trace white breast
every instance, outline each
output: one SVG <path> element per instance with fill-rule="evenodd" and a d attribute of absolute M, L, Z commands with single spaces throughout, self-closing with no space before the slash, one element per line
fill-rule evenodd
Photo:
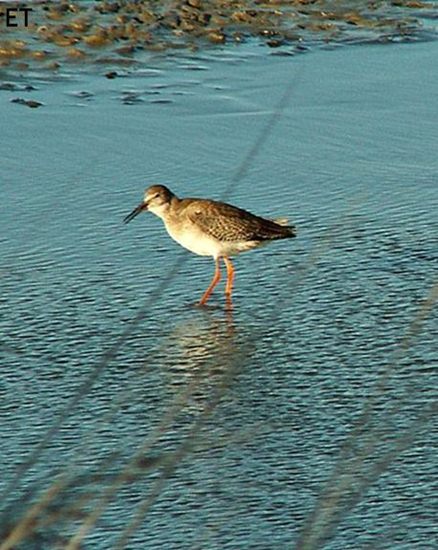
<path fill-rule="evenodd" d="M 216 257 L 221 255 L 220 248 L 220 242 L 206 235 L 200 231 L 183 229 L 180 229 L 176 231 L 171 229 L 168 224 L 165 224 L 168 233 L 179 245 L 198 255 L 205 256 L 212 256 Z"/>
<path fill-rule="evenodd" d="M 212 256 L 216 258 L 222 256 L 229 256 L 237 254 L 244 251 L 249 250 L 259 245 L 259 243 L 253 242 L 222 242 L 194 228 L 173 230 L 168 224 L 165 224 L 168 234 L 180 245 L 190 251 L 198 255 L 205 256 Z"/>

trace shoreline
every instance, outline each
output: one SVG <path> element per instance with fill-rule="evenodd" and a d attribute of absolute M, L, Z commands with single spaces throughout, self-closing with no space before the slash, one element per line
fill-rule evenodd
<path fill-rule="evenodd" d="M 95 63 L 125 66 L 147 63 L 153 53 L 181 49 L 189 52 L 225 44 L 238 44 L 256 38 L 270 50 L 292 54 L 320 44 L 367 43 L 372 42 L 385 43 L 436 39 L 436 28 L 424 23 L 429 19 L 433 21 L 434 6 L 429 2 L 403 0 L 396 2 L 367 2 L 358 7 L 356 3 L 347 1 L 340 3 L 299 0 L 294 2 L 243 0 L 233 2 L 223 1 L 180 0 L 160 3 L 149 1 L 139 3 L 120 0 L 97 2 L 71 2 L 15 3 L 16 10 L 25 5 L 31 7 L 26 27 L 17 14 L 15 28 L 5 26 L 5 16 L 0 19 L 0 68 L 24 72 L 36 69 L 58 70 L 64 63 L 84 64 Z M 0 5 L 0 13 L 8 8 Z"/>

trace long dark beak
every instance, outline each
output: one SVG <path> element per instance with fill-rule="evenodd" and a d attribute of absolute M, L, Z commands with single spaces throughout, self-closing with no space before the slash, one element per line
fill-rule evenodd
<path fill-rule="evenodd" d="M 146 209 L 148 208 L 147 203 L 142 202 L 144 203 L 139 204 L 133 211 L 124 218 L 124 223 L 128 223 L 135 218 L 138 214 L 144 210 L 148 210 Z"/>

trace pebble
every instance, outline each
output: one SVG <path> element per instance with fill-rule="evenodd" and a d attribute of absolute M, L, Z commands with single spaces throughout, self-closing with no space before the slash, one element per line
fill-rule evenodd
<path fill-rule="evenodd" d="M 11 99 L 11 103 L 15 103 L 27 106 L 31 108 L 37 108 L 43 105 L 44 104 L 35 100 L 28 100 L 18 97 Z"/>

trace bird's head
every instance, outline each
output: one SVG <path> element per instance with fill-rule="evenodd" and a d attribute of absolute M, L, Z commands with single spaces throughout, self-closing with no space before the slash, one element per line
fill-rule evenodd
<path fill-rule="evenodd" d="M 173 196 L 173 193 L 166 187 L 162 185 L 151 185 L 145 192 L 143 201 L 129 214 L 124 218 L 124 222 L 128 223 L 142 211 L 147 210 L 162 218 L 165 216 Z"/>

